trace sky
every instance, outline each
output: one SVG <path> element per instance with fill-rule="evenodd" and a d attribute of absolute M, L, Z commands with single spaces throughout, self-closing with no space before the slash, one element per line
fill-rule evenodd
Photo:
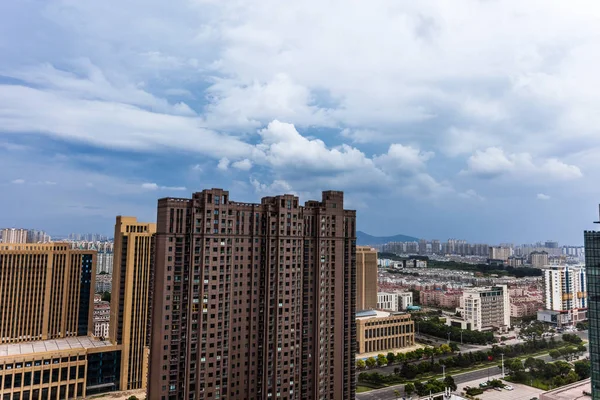
<path fill-rule="evenodd" d="M 0 227 L 37 228 L 60 236 L 73 232 L 112 233 L 115 215 L 133 215 L 144 221 L 155 221 L 157 199 L 166 196 L 186 197 L 207 187 L 228 188 L 232 200 L 257 202 L 263 196 L 294 192 L 301 200 L 320 199 L 321 190 L 344 190 L 346 208 L 357 209 L 359 229 L 374 235 L 404 234 L 429 239 L 457 238 L 486 243 L 528 243 L 553 239 L 565 244 L 581 244 L 584 229 L 593 229 L 600 201 L 600 5 L 597 1 L 519 0 L 370 0 L 305 0 L 297 3 L 274 0 L 131 0 L 127 1 L 25 0 L 0 1 Z"/>

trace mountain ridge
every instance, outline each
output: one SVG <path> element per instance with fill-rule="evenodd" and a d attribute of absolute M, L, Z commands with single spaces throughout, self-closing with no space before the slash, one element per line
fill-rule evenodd
<path fill-rule="evenodd" d="M 400 234 L 392 236 L 373 236 L 361 231 L 356 231 L 357 239 L 357 245 L 379 245 L 391 242 L 410 242 L 417 241 L 420 239 L 413 237 L 409 236 Z"/>

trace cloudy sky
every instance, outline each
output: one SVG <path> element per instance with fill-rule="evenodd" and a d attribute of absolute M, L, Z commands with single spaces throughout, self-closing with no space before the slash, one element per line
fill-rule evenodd
<path fill-rule="evenodd" d="M 597 1 L 501 0 L 406 1 L 400 0 L 306 0 L 294 3 L 275 0 L 131 0 L 125 1 L 25 0 L 0 3 L 0 225 L 43 229 L 58 235 L 75 231 L 110 233 L 116 214 L 135 215 L 144 220 L 154 220 L 157 197 L 186 196 L 205 187 L 229 188 L 233 200 L 254 201 L 267 194 L 296 193 L 304 200 L 320 197 L 320 190 L 334 189 L 346 191 L 346 207 L 358 209 L 359 229 L 378 236 L 399 233 L 432 239 L 462 238 L 481 242 L 530 242 L 549 239 L 572 244 L 582 243 L 582 230 L 593 228 L 600 200 L 600 6 Z"/>

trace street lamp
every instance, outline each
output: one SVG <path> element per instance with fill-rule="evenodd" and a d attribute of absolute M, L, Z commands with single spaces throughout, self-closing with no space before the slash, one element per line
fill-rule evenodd
<path fill-rule="evenodd" d="M 461 328 L 460 333 L 461 341 L 461 345 L 463 345 L 463 331 Z"/>
<path fill-rule="evenodd" d="M 442 365 L 443 371 L 443 379 L 445 379 L 445 365 Z"/>
<path fill-rule="evenodd" d="M 450 338 L 451 332 L 448 332 L 448 344 L 450 344 Z"/>
<path fill-rule="evenodd" d="M 502 377 L 504 380 L 505 376 L 504 363 L 504 355 L 505 354 L 501 353 L 502 359 Z"/>

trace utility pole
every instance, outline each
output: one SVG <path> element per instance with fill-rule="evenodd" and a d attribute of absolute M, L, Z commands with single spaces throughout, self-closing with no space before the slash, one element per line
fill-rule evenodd
<path fill-rule="evenodd" d="M 461 345 L 463 345 L 463 331 L 461 328 L 460 333 L 461 341 Z"/>
<path fill-rule="evenodd" d="M 443 371 L 443 379 L 445 379 L 445 365 L 442 365 Z"/>
<path fill-rule="evenodd" d="M 448 344 L 450 344 L 450 338 L 451 332 L 448 332 Z"/>
<path fill-rule="evenodd" d="M 501 353 L 502 359 L 502 377 L 504 380 L 505 376 L 504 363 L 504 355 L 505 354 Z"/>

